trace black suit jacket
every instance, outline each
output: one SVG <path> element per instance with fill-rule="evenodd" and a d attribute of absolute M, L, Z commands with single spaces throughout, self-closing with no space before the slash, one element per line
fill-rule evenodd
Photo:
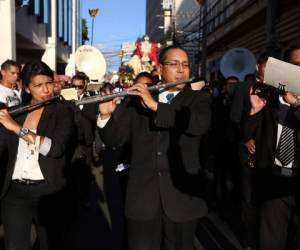
<path fill-rule="evenodd" d="M 249 116 L 245 124 L 244 133 L 244 143 L 252 137 L 256 142 L 255 165 L 259 168 L 268 168 L 273 167 L 275 157 L 276 149 L 277 130 L 278 124 L 278 100 L 272 104 L 267 106 L 261 111 L 255 114 L 256 115 Z M 300 126 L 299 108 L 290 107 L 287 117 L 288 122 L 287 126 L 295 130 L 295 139 L 296 147 L 294 167 L 296 168 L 300 168 Z"/>
<path fill-rule="evenodd" d="M 254 159 L 255 173 L 255 188 L 256 190 L 254 195 L 260 199 L 269 199 L 294 194 L 299 188 L 299 177 L 295 178 L 291 178 L 280 176 L 274 173 L 274 168 L 278 168 L 274 164 L 276 149 L 276 141 L 277 137 L 279 104 L 277 95 L 263 110 L 251 116 L 249 116 L 245 124 L 244 133 L 244 142 L 248 141 L 251 138 L 255 140 L 255 155 Z M 300 108 L 290 107 L 287 117 L 288 122 L 287 126 L 295 130 L 295 141 L 296 145 L 295 152 L 295 160 L 292 168 L 300 168 Z"/>
<path fill-rule="evenodd" d="M 128 183 L 125 212 L 128 217 L 140 220 L 147 220 L 154 217 L 162 205 L 165 212 L 172 220 L 180 222 L 202 217 L 207 211 L 206 203 L 200 196 L 205 192 L 199 158 L 199 149 L 201 136 L 207 131 L 210 123 L 210 98 L 206 92 L 185 89 L 174 98 L 171 104 L 159 103 L 157 112 L 153 112 L 142 107 L 137 98 L 133 98 L 126 106 L 115 112 L 104 128 L 99 130 L 102 139 L 107 146 L 119 146 L 129 141 L 132 147 L 131 164 Z"/>
<path fill-rule="evenodd" d="M 60 189 L 65 184 L 64 171 L 67 159 L 67 152 L 72 135 L 74 126 L 72 110 L 66 104 L 58 103 L 53 103 L 46 106 L 43 112 L 37 128 L 37 135 L 49 137 L 52 141 L 50 150 L 46 156 L 39 154 L 39 164 L 43 175 L 49 187 L 49 192 L 53 192 Z M 18 149 L 19 137 L 13 132 L 7 130 L 3 127 L 0 128 L 0 159 L 4 158 L 8 161 L 1 161 L 1 168 L 6 168 L 6 173 L 2 187 L 1 194 L 1 198 L 5 195 L 10 185 L 13 173 Z M 17 117 L 16 121 L 21 125 L 25 122 L 26 114 Z"/>
<path fill-rule="evenodd" d="M 96 104 L 87 104 L 83 106 L 82 110 L 79 109 L 79 107 L 74 107 L 75 116 L 75 120 L 76 124 L 78 140 L 79 144 L 87 146 L 93 145 L 92 144 L 94 140 L 94 134 L 96 126 L 96 118 L 98 111 L 98 104 L 94 103 Z"/>

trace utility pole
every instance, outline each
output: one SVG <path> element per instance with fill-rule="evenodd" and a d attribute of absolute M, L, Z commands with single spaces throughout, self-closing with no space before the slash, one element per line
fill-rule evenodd
<path fill-rule="evenodd" d="M 198 41 L 198 56 L 196 72 L 196 76 L 199 77 L 200 75 L 200 66 L 201 66 L 199 58 L 201 54 L 201 50 L 202 36 L 202 14 L 201 7 L 200 5 L 199 12 L 199 17 L 198 36 L 199 34 Z"/>
<path fill-rule="evenodd" d="M 201 76 L 205 78 L 206 78 L 206 68 L 207 50 L 207 5 L 206 0 L 197 0 L 197 4 L 198 3 L 200 7 L 199 13 L 199 41 L 200 39 L 200 35 L 201 34 L 202 38 L 201 41 Z M 202 33 L 200 33 L 200 30 L 201 32 L 201 26 L 203 27 L 202 29 Z M 203 9 L 203 12 L 201 12 L 201 9 Z M 201 24 L 201 19 L 202 21 L 202 25 Z M 199 46 L 200 48 L 200 43 Z"/>
<path fill-rule="evenodd" d="M 280 48 L 278 40 L 277 28 L 276 25 L 278 20 L 279 4 L 279 0 L 267 0 L 266 17 L 266 28 L 267 40 L 266 45 L 267 43 L 267 47 L 266 49 L 269 56 L 277 57 L 277 59 L 280 55 Z"/>
<path fill-rule="evenodd" d="M 202 55 L 201 60 L 202 58 L 201 65 L 201 76 L 205 78 L 206 78 L 206 69 L 207 51 L 207 5 L 208 4 L 204 3 L 203 8 L 203 22 L 202 39 Z"/>

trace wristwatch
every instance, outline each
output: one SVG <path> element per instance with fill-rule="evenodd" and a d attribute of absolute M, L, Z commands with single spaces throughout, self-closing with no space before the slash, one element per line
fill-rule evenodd
<path fill-rule="evenodd" d="M 20 137 L 22 137 L 28 134 L 29 133 L 29 129 L 24 127 L 21 127 L 19 132 L 18 135 Z"/>

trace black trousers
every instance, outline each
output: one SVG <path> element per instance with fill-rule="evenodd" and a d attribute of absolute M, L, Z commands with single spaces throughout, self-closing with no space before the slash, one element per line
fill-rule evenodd
<path fill-rule="evenodd" d="M 253 185 L 254 181 L 254 170 L 256 169 L 250 167 L 248 163 L 248 154 L 245 150 L 244 146 L 240 144 L 239 148 L 239 152 L 241 180 L 241 220 L 242 224 L 241 237 L 242 244 L 244 247 L 251 246 L 253 247 L 257 245 L 257 206 L 253 198 L 254 194 L 254 189 Z"/>
<path fill-rule="evenodd" d="M 196 226 L 198 219 L 185 222 L 180 222 L 180 223 L 172 221 L 162 210 L 152 219 L 147 221 L 139 221 L 128 218 L 127 217 L 128 236 L 128 240 L 129 250 L 158 250 L 162 249 L 167 250 L 193 250 Z"/>
<path fill-rule="evenodd" d="M 51 247 L 49 242 L 58 242 L 58 239 L 54 239 L 57 232 L 54 234 L 50 233 L 55 231 L 54 226 L 58 231 L 59 227 L 56 223 L 57 218 L 55 214 L 54 204 L 50 204 L 53 200 L 46 194 L 49 193 L 48 187 L 46 183 L 42 183 L 33 185 L 25 185 L 13 181 L 7 194 L 2 201 L 1 205 L 2 207 L 2 219 L 4 228 L 5 248 L 7 250 L 29 250 L 30 244 L 31 223 L 34 221 L 39 241 L 40 250 L 56 249 L 56 247 Z M 55 204 L 57 208 L 59 204 Z"/>
<path fill-rule="evenodd" d="M 300 219 L 299 202 L 294 194 L 290 196 L 287 196 L 263 201 L 260 208 L 259 243 L 259 250 L 300 250 Z"/>

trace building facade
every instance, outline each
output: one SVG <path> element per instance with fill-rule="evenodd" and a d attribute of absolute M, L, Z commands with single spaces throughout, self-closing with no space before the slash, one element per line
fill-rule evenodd
<path fill-rule="evenodd" d="M 164 24 L 163 14 L 164 14 L 162 6 L 162 0 L 147 0 L 146 3 L 146 35 L 148 35 L 149 36 L 151 41 L 160 42 L 164 41 L 164 32 L 163 28 Z"/>
<path fill-rule="evenodd" d="M 207 78 L 215 79 L 220 72 L 220 61 L 222 57 L 229 49 L 242 47 L 248 49 L 256 56 L 265 52 L 272 56 L 281 57 L 284 50 L 289 46 L 300 41 L 300 22 L 298 15 L 300 8 L 300 2 L 291 0 L 232 0 L 212 1 L 207 0 L 205 4 L 201 6 L 199 14 L 201 20 L 194 28 L 199 30 L 199 58 L 201 67 L 205 67 L 204 71 Z M 189 41 L 183 40 L 184 43 Z"/>
<path fill-rule="evenodd" d="M 6 29 L 1 36 L 0 43 L 7 46 L 0 46 L 0 64 L 8 58 L 16 60 L 20 63 L 25 63 L 30 60 L 42 60 L 48 64 L 52 69 L 60 73 L 64 73 L 64 69 L 70 57 L 75 51 L 77 47 L 81 45 L 81 0 L 2 0 L 0 3 L 0 23 L 6 26 Z"/>
<path fill-rule="evenodd" d="M 194 67 L 194 74 L 201 73 L 209 79 L 213 79 L 217 77 L 220 69 L 220 61 L 222 57 L 229 49 L 241 47 L 249 49 L 256 56 L 263 52 L 267 52 L 271 55 L 280 57 L 285 49 L 290 45 L 300 41 L 300 19 L 298 18 L 300 9 L 300 1 L 288 0 L 205 0 L 201 1 L 181 0 L 173 0 L 173 17 L 175 21 L 175 25 L 173 26 L 175 37 L 179 44 L 189 49 Z M 150 25 L 147 19 L 148 24 L 147 29 L 157 30 L 156 25 Z M 152 0 L 148 0 L 148 2 L 160 2 Z"/>
<path fill-rule="evenodd" d="M 150 39 L 165 45 L 176 43 L 183 45 L 188 52 L 195 72 L 197 70 L 198 66 L 199 43 L 195 41 L 199 35 L 194 30 L 199 22 L 199 5 L 196 0 L 147 0 L 146 11 L 146 34 L 149 35 Z M 190 40 L 190 42 L 186 41 Z"/>

